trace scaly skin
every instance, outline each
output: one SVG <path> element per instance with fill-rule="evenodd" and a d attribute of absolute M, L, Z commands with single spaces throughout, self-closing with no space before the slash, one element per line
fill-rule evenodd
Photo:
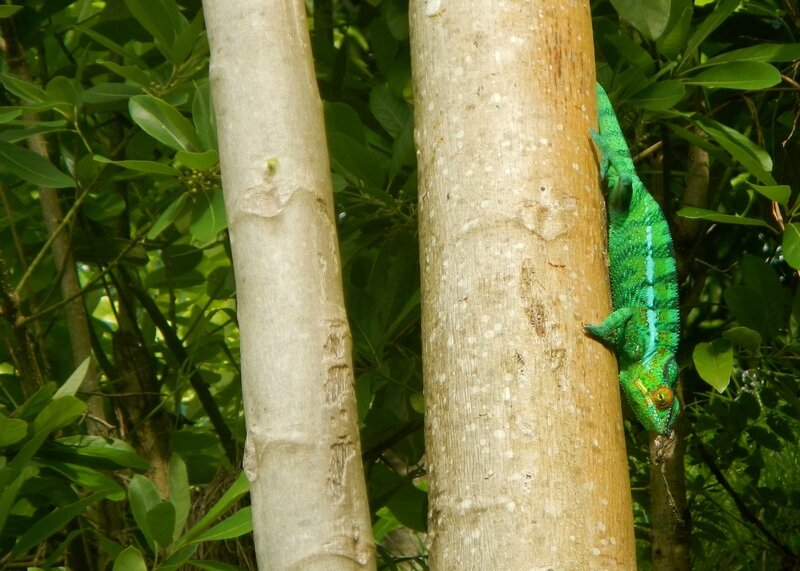
<path fill-rule="evenodd" d="M 670 433 L 681 408 L 674 392 L 678 371 L 675 355 L 679 341 L 678 284 L 673 246 L 668 225 L 660 208 L 637 176 L 629 150 L 610 102 L 604 89 L 598 83 L 597 93 L 599 133 L 591 133 L 601 153 L 601 174 L 607 181 L 609 188 L 609 264 L 613 311 L 601 324 L 584 326 L 587 332 L 615 349 L 619 363 L 621 387 L 637 418 L 646 429 L 665 435 Z"/>

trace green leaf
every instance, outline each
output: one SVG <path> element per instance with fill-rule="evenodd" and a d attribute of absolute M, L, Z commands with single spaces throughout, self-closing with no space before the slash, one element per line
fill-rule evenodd
<path fill-rule="evenodd" d="M 50 104 L 54 103 L 53 97 L 36 84 L 4 73 L 0 73 L 0 83 L 11 93 L 20 99 L 23 104 L 34 103 L 46 103 Z"/>
<path fill-rule="evenodd" d="M 382 188 L 384 184 L 385 172 L 381 158 L 365 145 L 345 134 L 334 132 L 328 134 L 328 140 L 331 159 L 334 170 L 349 179 L 356 185 L 361 186 L 365 184 L 374 188 Z"/>
<path fill-rule="evenodd" d="M 49 161 L 31 150 L 5 142 L 0 141 L 0 168 L 7 170 L 20 178 L 35 185 L 46 188 L 66 188 L 75 186 L 75 181 L 57 168 Z"/>
<path fill-rule="evenodd" d="M 139 550 L 132 546 L 129 546 L 120 553 L 115 560 L 112 571 L 148 571 L 146 563 L 142 554 Z"/>
<path fill-rule="evenodd" d="M 32 422 L 40 411 L 52 401 L 52 398 L 58 386 L 53 382 L 48 382 L 27 399 L 19 408 L 16 413 L 16 417 Z"/>
<path fill-rule="evenodd" d="M 191 506 L 191 495 L 186 465 L 181 457 L 173 453 L 170 460 L 169 469 L 169 501 L 174 507 L 174 527 L 171 540 L 174 541 L 178 539 L 186 524 Z"/>
<path fill-rule="evenodd" d="M 651 54 L 638 42 L 629 37 L 616 33 L 603 36 L 603 40 L 611 46 L 619 55 L 621 59 L 625 61 L 638 76 L 645 76 L 650 77 L 655 71 L 655 63 Z M 628 85 L 631 83 L 627 80 L 621 83 Z"/>
<path fill-rule="evenodd" d="M 155 161 L 137 160 L 128 160 L 114 161 L 100 155 L 94 155 L 93 160 L 100 163 L 107 164 L 112 164 L 127 169 L 144 173 L 177 177 L 181 174 L 179 170 L 165 163 Z"/>
<path fill-rule="evenodd" d="M 754 442 L 760 446 L 771 450 L 778 451 L 782 450 L 782 444 L 775 434 L 763 427 L 759 426 L 751 426 L 747 428 L 747 432 Z"/>
<path fill-rule="evenodd" d="M 72 79 L 61 75 L 57 75 L 49 80 L 46 87 L 46 91 L 53 99 L 67 103 L 71 105 L 80 105 L 82 98 L 82 91 L 81 86 Z"/>
<path fill-rule="evenodd" d="M 411 111 L 406 102 L 392 94 L 388 86 L 382 85 L 372 89 L 370 93 L 369 104 L 371 112 L 381 125 L 392 137 L 396 137 L 402 130 L 410 118 Z"/>
<path fill-rule="evenodd" d="M 643 109 L 657 111 L 665 110 L 673 107 L 685 97 L 685 88 L 682 82 L 675 80 L 666 80 L 657 82 L 638 92 L 631 97 L 631 103 Z"/>
<path fill-rule="evenodd" d="M 728 385 L 733 368 L 733 355 L 731 344 L 723 339 L 717 339 L 710 343 L 698 343 L 695 347 L 693 353 L 693 360 L 699 376 L 718 391 L 722 393 Z"/>
<path fill-rule="evenodd" d="M 216 541 L 230 539 L 239 537 L 252 531 L 252 518 L 251 507 L 247 506 L 239 510 L 229 517 L 198 536 L 193 541 L 199 543 L 209 541 Z"/>
<path fill-rule="evenodd" d="M 179 64 L 183 62 L 175 55 L 174 45 L 179 34 L 187 28 L 188 24 L 185 18 L 180 14 L 175 0 L 125 0 L 125 3 L 130 11 L 142 26 L 153 36 L 156 45 L 165 57 L 173 64 Z"/>
<path fill-rule="evenodd" d="M 420 532 L 426 532 L 426 522 L 428 503 L 427 495 L 409 482 L 408 482 L 389 498 L 387 506 L 395 516 L 400 523 L 413 530 Z"/>
<path fill-rule="evenodd" d="M 670 18 L 670 0 L 652 0 L 645 2 L 638 0 L 610 0 L 612 4 L 622 19 L 628 22 L 650 40 L 658 39 L 665 30 Z"/>
<path fill-rule="evenodd" d="M 36 460 L 43 466 L 45 466 L 61 474 L 81 487 L 86 489 L 104 493 L 113 500 L 120 501 L 125 499 L 125 491 L 121 485 L 110 477 L 92 468 L 79 465 L 60 462 L 45 458 L 40 457 Z M 42 456 L 46 455 L 43 448 Z"/>
<path fill-rule="evenodd" d="M 155 537 L 149 526 L 148 512 L 162 501 L 160 496 L 154 484 L 147 478 L 139 474 L 135 474 L 131 480 L 128 487 L 128 492 L 131 511 L 138 526 L 148 543 L 152 547 L 155 541 Z"/>
<path fill-rule="evenodd" d="M 158 566 L 157 571 L 175 571 L 179 569 L 186 569 L 185 564 L 189 559 L 197 550 L 199 544 L 193 544 L 171 552 L 173 553 Z"/>
<path fill-rule="evenodd" d="M 124 66 L 112 61 L 97 60 L 97 63 L 105 67 L 114 73 L 143 88 L 149 88 L 154 82 L 155 78 L 148 74 L 142 67 L 135 65 L 126 65 Z M 135 88 L 140 92 L 143 91 L 139 88 Z"/>
<path fill-rule="evenodd" d="M 115 83 L 107 82 L 93 86 L 84 91 L 84 101 L 88 104 L 99 104 L 127 100 L 134 96 L 142 94 L 142 88 L 128 84 L 116 82 Z"/>
<path fill-rule="evenodd" d="M 106 496 L 106 492 L 96 492 L 87 497 L 69 505 L 58 508 L 36 521 L 17 541 L 11 553 L 13 558 L 26 553 L 31 549 L 41 544 L 51 536 L 62 531 L 69 522 L 84 511 L 88 507 Z"/>
<path fill-rule="evenodd" d="M 770 338 L 780 333 L 787 323 L 789 298 L 788 293 L 782 286 L 778 277 L 773 269 L 761 259 L 751 255 L 744 255 L 740 265 L 742 280 L 742 285 L 731 286 L 724 291 L 723 296 L 730 309 L 740 324 L 756 331 L 764 338 Z"/>
<path fill-rule="evenodd" d="M 173 63 L 182 63 L 187 60 L 196 46 L 201 43 L 207 44 L 207 39 L 204 30 L 204 19 L 203 11 L 199 9 L 193 21 L 181 31 L 180 30 L 174 42 L 170 47 L 172 56 Z"/>
<path fill-rule="evenodd" d="M 2 531 L 20 490 L 23 484 L 28 480 L 38 474 L 38 469 L 28 464 L 15 474 L 13 470 L 9 467 L 0 468 L 0 482 L 4 483 L 0 489 L 0 531 Z"/>
<path fill-rule="evenodd" d="M 169 205 L 161 214 L 148 232 L 147 237 L 150 240 L 154 240 L 183 213 L 185 208 L 191 205 L 188 194 L 181 194 L 178 198 Z"/>
<path fill-rule="evenodd" d="M 147 510 L 146 516 L 148 528 L 153 538 L 158 545 L 165 548 L 172 543 L 175 526 L 176 517 L 175 508 L 173 504 L 167 501 L 162 501 Z"/>
<path fill-rule="evenodd" d="M 227 228 L 227 220 L 222 189 L 204 189 L 196 197 L 195 203 L 193 208 L 190 228 L 191 232 L 192 244 L 202 247 L 217 240 L 218 233 Z"/>
<path fill-rule="evenodd" d="M 355 140 L 362 145 L 366 145 L 366 139 L 365 128 L 357 112 L 347 104 L 339 102 L 325 102 L 324 109 L 326 130 L 330 139 L 331 133 L 339 133 L 347 136 Z"/>
<path fill-rule="evenodd" d="M 70 376 L 54 394 L 52 399 L 56 399 L 65 396 L 74 396 L 86 378 L 89 371 L 89 367 L 91 362 L 91 357 L 86 357 L 82 363 L 76 368 Z"/>
<path fill-rule="evenodd" d="M 722 332 L 722 337 L 730 342 L 734 345 L 741 347 L 754 353 L 756 353 L 760 347 L 762 340 L 761 335 L 756 331 L 744 326 L 737 326 Z"/>
<path fill-rule="evenodd" d="M 385 0 L 382 4 L 383 12 L 385 19 L 386 25 L 393 37 L 397 40 L 403 41 L 408 38 L 409 33 L 408 12 L 408 4 L 403 0 Z"/>
<path fill-rule="evenodd" d="M 0 18 L 7 18 L 12 16 L 18 11 L 22 9 L 22 6 L 8 5 L 2 5 L 0 8 Z"/>
<path fill-rule="evenodd" d="M 759 418 L 761 414 L 761 406 L 754 394 L 747 392 L 741 392 L 738 396 L 735 402 L 736 406 L 733 410 L 747 420 L 748 419 L 755 420 Z"/>
<path fill-rule="evenodd" d="M 63 395 L 58 398 L 54 396 L 54 400 L 47 405 L 36 417 L 33 422 L 33 427 L 36 432 L 45 432 L 49 433 L 60 428 L 67 426 L 79 418 L 83 414 L 86 409 L 86 403 L 70 395 Z"/>
<path fill-rule="evenodd" d="M 28 425 L 25 421 L 18 419 L 12 419 L 0 413 L 0 448 L 4 448 L 14 444 L 22 440 L 27 435 Z"/>
<path fill-rule="evenodd" d="M 733 50 L 721 54 L 707 60 L 703 65 L 715 65 L 720 63 L 736 61 L 741 62 L 748 61 L 771 62 L 791 62 L 800 59 L 800 43 L 783 44 L 775 43 L 764 43 Z"/>
<path fill-rule="evenodd" d="M 767 417 L 766 422 L 770 429 L 779 436 L 790 443 L 795 444 L 797 440 L 797 436 L 792 428 L 792 424 L 781 417 L 773 414 Z"/>
<path fill-rule="evenodd" d="M 179 151 L 175 157 L 175 161 L 188 168 L 198 171 L 209 171 L 218 166 L 219 160 L 217 151 L 212 149 L 204 152 L 195 152 Z"/>
<path fill-rule="evenodd" d="M 791 188 L 787 185 L 780 185 L 764 186 L 758 185 L 748 182 L 747 185 L 754 190 L 771 201 L 774 201 L 788 208 L 788 204 L 791 194 Z"/>
<path fill-rule="evenodd" d="M 202 146 L 192 123 L 174 107 L 161 99 L 148 95 L 141 95 L 131 98 L 129 108 L 132 118 L 144 131 L 157 140 L 177 151 L 200 151 Z"/>
<path fill-rule="evenodd" d="M 740 4 L 740 0 L 720 0 L 711 14 L 703 20 L 689 39 L 686 45 L 682 60 L 683 62 L 694 61 L 694 53 L 707 37 L 718 27 L 724 23 L 727 19 Z"/>
<path fill-rule="evenodd" d="M 9 122 L 15 119 L 22 113 L 22 109 L 19 107 L 2 107 L 0 110 L 0 124 Z"/>
<path fill-rule="evenodd" d="M 177 545 L 183 545 L 192 541 L 197 537 L 218 517 L 228 509 L 249 491 L 249 484 L 243 471 L 237 479 L 223 495 L 206 513 L 179 541 Z"/>
<path fill-rule="evenodd" d="M 782 252 L 785 259 L 793 268 L 800 269 L 800 223 L 790 223 L 785 226 L 782 244 Z"/>
<path fill-rule="evenodd" d="M 749 172 L 768 185 L 773 185 L 777 184 L 770 173 L 773 167 L 772 161 L 768 153 L 739 132 L 713 120 L 706 118 L 701 118 L 696 120 L 696 125 L 706 133 L 718 144 L 733 156 Z"/>
<path fill-rule="evenodd" d="M 196 130 L 203 145 L 203 149 L 214 150 L 218 149 L 216 126 L 216 120 L 212 104 L 208 80 L 197 84 L 195 93 L 192 104 L 192 118 Z"/>
<path fill-rule="evenodd" d="M 748 226 L 759 226 L 772 229 L 770 225 L 762 219 L 749 218 L 736 215 L 731 215 L 696 207 L 687 207 L 680 209 L 677 213 L 678 215 L 688 219 L 699 219 L 722 223 L 743 225 Z"/>
<path fill-rule="evenodd" d="M 57 439 L 58 443 L 71 447 L 74 454 L 85 457 L 91 462 L 106 461 L 118 466 L 140 470 L 146 470 L 149 466 L 148 461 L 138 455 L 133 447 L 125 441 L 119 439 L 88 435 L 74 435 Z"/>
<path fill-rule="evenodd" d="M 772 64 L 756 61 L 748 62 L 732 62 L 722 63 L 709 68 L 686 80 L 686 84 L 710 88 L 719 88 L 743 90 L 761 90 L 777 85 L 781 80 L 780 73 Z"/>
<path fill-rule="evenodd" d="M 671 13 L 667 30 L 657 39 L 656 46 L 659 53 L 672 61 L 677 61 L 677 56 L 686 44 L 688 35 L 690 33 L 693 13 L 693 2 L 690 0 L 672 0 L 670 9 Z"/>
<path fill-rule="evenodd" d="M 142 69 L 146 69 L 149 67 L 147 63 L 139 57 L 134 50 L 128 50 L 123 47 L 106 36 L 88 27 L 78 24 L 73 23 L 71 26 L 72 29 L 85 35 L 98 44 L 108 49 L 112 53 L 117 55 L 122 60 L 131 62 Z M 96 63 L 103 64 L 103 60 L 97 60 Z"/>

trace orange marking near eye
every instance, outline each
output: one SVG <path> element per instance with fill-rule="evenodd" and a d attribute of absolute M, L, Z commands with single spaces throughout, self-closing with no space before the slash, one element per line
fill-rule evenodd
<path fill-rule="evenodd" d="M 655 404 L 656 408 L 660 410 L 666 410 L 672 407 L 674 399 L 674 393 L 669 387 L 661 386 L 651 392 L 650 397 L 651 401 Z"/>

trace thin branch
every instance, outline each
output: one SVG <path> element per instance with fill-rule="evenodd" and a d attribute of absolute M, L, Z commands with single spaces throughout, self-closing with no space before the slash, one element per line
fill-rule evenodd
<path fill-rule="evenodd" d="M 710 454 L 702 443 L 698 443 L 698 450 L 701 457 L 718 482 L 726 491 L 734 502 L 742 517 L 756 527 L 767 540 L 785 557 L 791 560 L 796 557 L 789 547 L 784 544 L 768 530 L 764 524 L 749 508 L 744 501 L 741 496 L 731 485 Z"/>

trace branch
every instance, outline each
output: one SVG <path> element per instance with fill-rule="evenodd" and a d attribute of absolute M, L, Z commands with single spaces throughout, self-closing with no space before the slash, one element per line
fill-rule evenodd
<path fill-rule="evenodd" d="M 232 435 L 208 387 L 196 368 L 191 367 L 189 374 L 189 381 L 210 421 L 219 437 L 224 451 L 229 462 L 235 467 L 238 463 L 238 450 Z M 163 336 L 167 347 L 179 363 L 188 363 L 191 359 L 181 340 L 167 321 L 154 301 L 130 276 L 124 267 L 120 266 L 119 270 L 122 276 L 151 319 Z"/>
<path fill-rule="evenodd" d="M 768 530 L 761 520 L 753 513 L 745 503 L 741 496 L 731 485 L 712 457 L 702 443 L 698 443 L 698 448 L 701 457 L 719 483 L 728 493 L 734 502 L 741 516 L 757 528 L 768 541 L 774 545 L 785 558 L 792 560 L 795 556 L 789 547 L 784 544 Z"/>

